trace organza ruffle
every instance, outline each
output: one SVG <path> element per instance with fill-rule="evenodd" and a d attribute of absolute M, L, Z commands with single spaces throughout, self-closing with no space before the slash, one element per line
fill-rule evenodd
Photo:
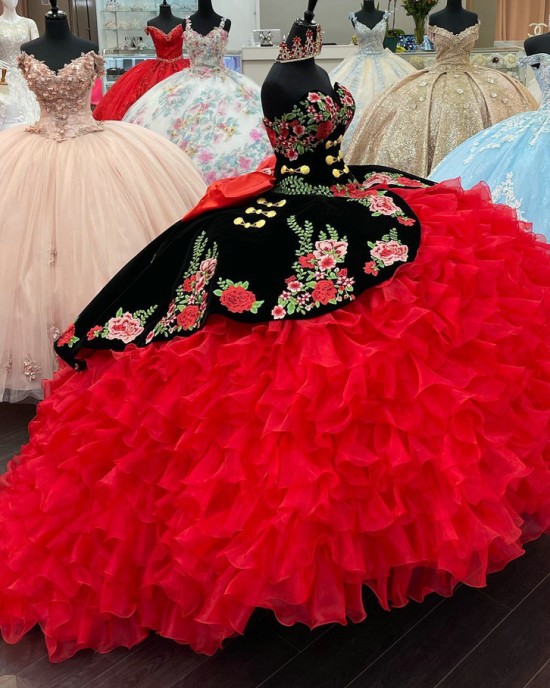
<path fill-rule="evenodd" d="M 93 112 L 95 120 L 121 120 L 132 105 L 151 88 L 168 77 L 190 66 L 190 60 L 182 58 L 170 61 L 157 59 L 144 61 L 138 64 L 121 76 L 107 92 Z"/>
<path fill-rule="evenodd" d="M 282 624 L 318 624 L 363 620 L 362 585 L 370 586 L 385 609 L 434 592 L 449 596 L 457 583 L 485 586 L 486 576 L 522 554 L 522 543 L 550 528 L 549 424 L 550 348 L 547 331 L 550 314 L 550 248 L 520 226 L 509 208 L 491 205 L 485 187 L 463 192 L 453 183 L 426 189 L 399 191 L 423 222 L 424 242 L 415 262 L 399 270 L 391 281 L 367 291 L 350 306 L 316 319 L 249 326 L 215 316 L 194 336 L 121 353 L 97 352 L 88 359 L 89 371 L 79 374 L 66 368 L 57 375 L 31 426 L 31 439 L 2 480 L 0 502 L 0 627 L 7 642 L 15 642 L 36 623 L 41 624 L 52 661 L 65 659 L 83 647 L 106 652 L 117 646 L 132 646 L 152 631 L 212 654 L 227 637 L 242 632 L 255 607 L 271 608 Z"/>

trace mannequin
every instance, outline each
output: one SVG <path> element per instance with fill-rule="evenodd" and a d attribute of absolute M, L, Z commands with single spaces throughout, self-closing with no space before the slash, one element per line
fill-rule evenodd
<path fill-rule="evenodd" d="M 440 27 L 447 30 L 454 34 L 458 34 L 467 29 L 477 24 L 479 20 L 477 14 L 473 12 L 464 9 L 462 0 L 447 0 L 446 8 L 429 16 L 429 25 Z"/>
<path fill-rule="evenodd" d="M 537 36 L 533 36 L 527 39 L 524 44 L 524 48 L 527 56 L 543 53 L 550 54 L 550 32 L 548 32 Z"/>
<path fill-rule="evenodd" d="M 384 17 L 386 13 L 376 8 L 374 0 L 364 0 L 362 8 L 354 15 L 357 20 L 372 30 Z"/>
<path fill-rule="evenodd" d="M 171 7 L 165 0 L 159 7 L 159 15 L 147 22 L 147 25 L 157 28 L 167 34 L 179 25 L 185 26 L 185 19 L 173 15 Z"/>
<path fill-rule="evenodd" d="M 45 16 L 45 32 L 43 36 L 22 45 L 21 51 L 32 55 L 43 62 L 53 71 L 57 72 L 73 60 L 88 52 L 99 52 L 99 46 L 95 43 L 79 38 L 71 33 L 68 22 L 67 15 L 57 8 L 57 0 L 50 0 L 51 9 Z"/>
<path fill-rule="evenodd" d="M 0 131 L 22 124 L 31 124 L 39 117 L 39 108 L 36 99 L 29 89 L 21 71 L 16 66 L 22 44 L 39 37 L 38 30 L 34 21 L 25 17 L 18 15 L 16 11 L 18 0 L 0 0 L 0 10 L 4 10 L 0 16 L 0 65 L 7 76 L 5 81 L 0 81 L 1 85 L 9 84 L 9 91 L 3 88 L 2 99 L 0 106 Z"/>
<path fill-rule="evenodd" d="M 262 104 L 265 116 L 269 119 L 273 119 L 283 113 L 290 111 L 295 103 L 299 101 L 305 94 L 311 91 L 317 91 L 330 95 L 335 95 L 329 76 L 325 70 L 316 65 L 314 57 L 302 60 L 286 62 L 275 62 L 267 76 L 262 88 Z M 286 41 L 286 47 L 291 48 L 296 37 L 304 44 L 307 32 L 311 31 L 315 34 L 321 30 L 318 24 L 314 21 L 314 11 L 318 0 L 309 0 L 308 10 L 304 13 L 304 17 L 295 21 Z"/>
<path fill-rule="evenodd" d="M 189 17 L 193 29 L 204 36 L 206 35 L 219 26 L 222 19 L 222 16 L 216 13 L 213 8 L 211 0 L 198 0 L 198 11 Z M 229 33 L 231 26 L 231 20 L 226 19 L 222 28 Z"/>

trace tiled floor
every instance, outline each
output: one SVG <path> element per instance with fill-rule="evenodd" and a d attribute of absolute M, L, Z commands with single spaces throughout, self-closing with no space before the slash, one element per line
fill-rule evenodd
<path fill-rule="evenodd" d="M 459 588 L 453 598 L 447 599 L 432 596 L 422 605 L 411 603 L 403 609 L 384 612 L 368 594 L 365 599 L 369 615 L 364 623 L 354 626 L 330 626 L 311 631 L 301 626 L 286 628 L 278 625 L 270 614 L 260 611 L 254 616 L 244 637 L 229 641 L 224 650 L 211 658 L 198 655 L 172 642 L 152 636 L 139 647 L 103 655 L 85 652 L 58 666 L 48 663 L 41 633 L 35 629 L 17 645 L 10 646 L 0 641 L 0 688 L 261 688 L 432 688 L 550 688 L 550 538 L 542 538 L 527 548 L 526 556 L 514 562 L 503 572 L 492 576 L 486 590 Z M 0 405 L 0 470 L 26 439 L 26 424 L 33 414 L 33 407 Z"/>

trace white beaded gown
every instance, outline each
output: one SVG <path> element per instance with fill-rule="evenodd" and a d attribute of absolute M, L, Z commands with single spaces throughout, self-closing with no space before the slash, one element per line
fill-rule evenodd
<path fill-rule="evenodd" d="M 353 95 L 356 105 L 356 114 L 344 138 L 341 149 L 345 153 L 358 123 L 361 117 L 378 95 L 405 77 L 418 71 L 405 60 L 384 47 L 384 42 L 389 14 L 385 12 L 383 17 L 378 24 L 371 29 L 357 19 L 354 13 L 350 14 L 349 18 L 353 25 L 358 41 L 358 48 L 329 74 L 333 84 L 339 83 L 345 86 Z"/>
<path fill-rule="evenodd" d="M 40 112 L 38 103 L 17 66 L 17 59 L 20 54 L 20 46 L 24 43 L 37 38 L 39 34 L 36 24 L 33 20 L 23 17 L 18 17 L 16 21 L 10 22 L 0 16 L 0 60 L 7 65 L 7 86 L 0 86 L 0 131 L 21 124 L 31 124 L 38 119 Z"/>
<path fill-rule="evenodd" d="M 41 105 L 39 122 L 29 127 L 19 126 L 0 132 L 0 161 L 9 174 L 3 177 L 0 207 L 0 400 L 14 402 L 42 396 L 41 379 L 51 377 L 57 366 L 52 343 L 96 292 L 130 259 L 158 235 L 195 205 L 205 191 L 205 184 L 187 156 L 161 137 L 140 127 L 118 122 L 101 123 L 93 119 L 89 103 L 92 85 L 102 73 L 103 59 L 90 52 L 72 61 L 56 74 L 42 62 L 28 55 L 19 57 L 21 69 Z"/>

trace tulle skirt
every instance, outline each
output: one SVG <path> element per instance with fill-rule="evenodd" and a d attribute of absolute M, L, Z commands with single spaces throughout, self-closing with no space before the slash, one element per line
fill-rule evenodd
<path fill-rule="evenodd" d="M 205 186 L 198 172 L 183 153 L 160 137 L 139 127 L 121 123 L 108 123 L 102 132 L 84 135 L 60 143 L 26 131 L 22 126 L 11 129 L 0 135 L 0 158 L 5 171 L 0 198 L 0 347 L 0 399 L 18 401 L 26 397 L 41 398 L 41 379 L 51 376 L 57 365 L 52 346 L 54 340 L 97 292 L 122 266 L 149 242 L 193 207 L 204 192 Z"/>
<path fill-rule="evenodd" d="M 529 91 L 513 78 L 497 70 L 459 65 L 439 65 L 432 67 L 407 77 L 384 92 L 357 122 L 354 136 L 349 146 L 346 160 L 354 165 L 373 164 L 395 167 L 426 178 L 437 164 L 451 151 L 467 139 L 488 127 L 519 113 L 536 109 L 538 104 Z"/>
<path fill-rule="evenodd" d="M 363 54 L 359 51 L 355 54 L 347 58 L 330 73 L 332 83 L 339 83 L 345 86 L 353 95 L 356 105 L 356 111 L 355 116 L 344 137 L 342 148 L 344 154 L 352 139 L 356 127 L 365 111 L 371 106 L 376 97 L 393 85 L 410 74 L 417 73 L 416 69 L 405 60 L 386 49 L 380 53 L 368 54 Z"/>
<path fill-rule="evenodd" d="M 132 105 L 151 88 L 168 77 L 188 67 L 190 63 L 188 59 L 181 58 L 177 60 L 165 60 L 159 59 L 142 61 L 120 77 L 106 93 L 94 111 L 93 115 L 96 120 L 121 120 Z"/>
<path fill-rule="evenodd" d="M 424 240 L 417 261 L 400 269 L 391 281 L 362 294 L 351 306 L 311 320 L 246 325 L 216 315 L 196 335 L 121 353 L 95 352 L 84 374 L 65 368 L 56 377 L 31 426 L 31 440 L 3 477 L 0 502 L 0 627 L 7 642 L 17 642 L 36 622 L 41 625 L 52 661 L 63 660 L 84 647 L 102 652 L 139 643 L 151 630 L 208 654 L 217 650 L 225 638 L 242 632 L 255 607 L 272 609 L 282 624 L 301 622 L 312 626 L 365 619 L 361 587 L 370 586 L 384 608 L 398 607 L 434 592 L 448 596 L 459 582 L 484 587 L 487 576 L 523 553 L 522 544 L 550 527 L 550 344 L 547 331 L 550 314 L 550 248 L 520 226 L 509 208 L 492 205 L 485 187 L 463 193 L 456 184 L 444 184 L 425 190 L 400 191 L 423 222 Z"/>

